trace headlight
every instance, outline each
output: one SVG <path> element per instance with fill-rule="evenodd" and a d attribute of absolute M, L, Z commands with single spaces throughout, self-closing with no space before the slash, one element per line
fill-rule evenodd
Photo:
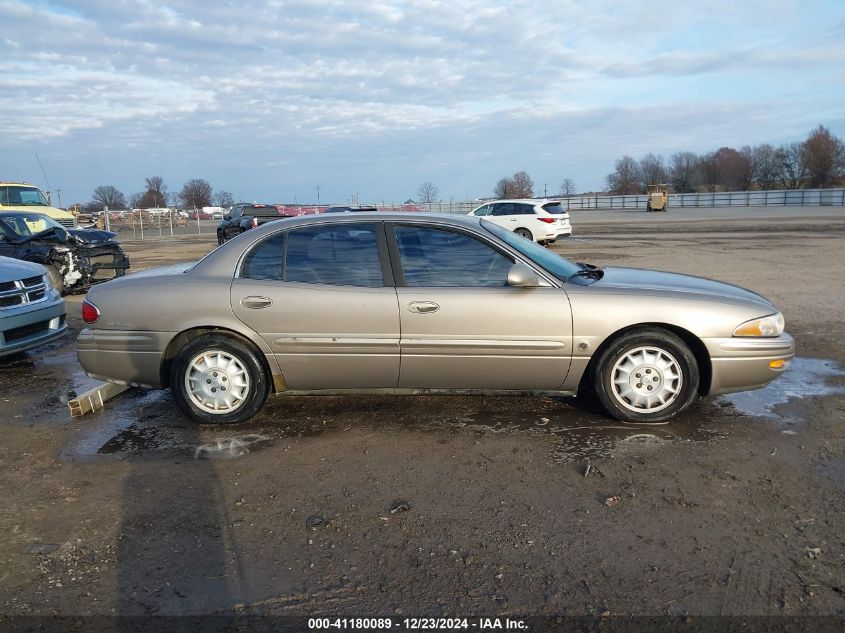
<path fill-rule="evenodd" d="M 783 315 L 780 312 L 772 315 L 751 320 L 739 325 L 734 331 L 732 335 L 736 337 L 776 337 L 782 334 L 785 324 Z"/>
<path fill-rule="evenodd" d="M 48 292 L 50 292 L 53 288 L 48 274 L 44 274 L 42 277 L 43 282 L 46 286 L 47 293 Z"/>

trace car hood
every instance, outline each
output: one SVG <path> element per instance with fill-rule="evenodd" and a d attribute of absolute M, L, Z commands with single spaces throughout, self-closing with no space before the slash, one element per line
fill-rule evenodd
<path fill-rule="evenodd" d="M 0 256 L 0 283 L 19 280 L 25 278 L 43 274 L 47 271 L 39 264 Z"/>
<path fill-rule="evenodd" d="M 631 289 L 642 291 L 675 292 L 700 294 L 719 297 L 752 301 L 774 309 L 770 301 L 758 294 L 738 286 L 705 278 L 687 275 L 641 269 L 608 267 L 603 269 L 604 274 L 602 278 L 595 283 L 596 287 Z"/>
<path fill-rule="evenodd" d="M 69 229 L 66 231 L 83 243 L 90 244 L 103 243 L 111 240 L 118 235 L 113 232 L 97 229 Z"/>

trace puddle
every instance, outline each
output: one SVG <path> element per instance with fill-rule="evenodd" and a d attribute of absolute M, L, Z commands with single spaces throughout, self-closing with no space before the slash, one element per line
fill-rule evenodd
<path fill-rule="evenodd" d="M 213 442 L 200 445 L 194 451 L 194 459 L 223 459 L 239 457 L 249 453 L 257 448 L 257 445 L 268 443 L 271 438 L 260 434 L 248 434 L 226 438 L 218 438 Z"/>
<path fill-rule="evenodd" d="M 496 434 L 521 434 L 554 439 L 549 459 L 554 462 L 572 462 L 612 456 L 619 451 L 646 452 L 671 443 L 715 442 L 737 431 L 736 420 L 744 416 L 785 418 L 774 410 L 791 399 L 845 393 L 844 372 L 834 361 L 797 357 L 785 374 L 764 389 L 699 401 L 685 415 L 664 425 L 622 424 L 569 398 L 454 396 L 385 397 L 351 396 L 340 397 L 310 396 L 273 399 L 253 421 L 234 427 L 197 426 L 184 418 L 167 390 L 154 391 L 130 390 L 85 421 L 89 426 L 58 455 L 67 461 L 181 456 L 193 459 L 226 459 L 242 457 L 271 445 L 280 438 L 299 439 L 354 430 L 374 432 L 404 430 L 411 432 Z"/>
<path fill-rule="evenodd" d="M 731 406 L 742 414 L 757 417 L 784 418 L 773 410 L 778 406 L 784 404 L 794 398 L 803 399 L 803 398 L 845 394 L 845 384 L 833 382 L 838 378 L 845 377 L 845 373 L 834 360 L 795 357 L 785 373 L 762 389 L 721 396 L 716 400 Z"/>
<path fill-rule="evenodd" d="M 632 450 L 640 452 L 669 443 L 686 442 L 708 442 L 717 440 L 727 435 L 727 430 L 706 413 L 709 404 L 703 401 L 697 409 L 665 425 L 625 424 L 597 413 L 585 412 L 573 406 L 565 406 L 571 400 L 561 399 L 561 405 L 567 407 L 559 412 L 549 412 L 539 418 L 514 421 L 512 416 L 494 415 L 479 419 L 471 417 L 452 424 L 452 428 L 481 433 L 522 433 L 533 436 L 553 436 L 555 446 L 550 455 L 550 460 L 556 463 L 582 461 L 611 456 L 619 450 Z"/>

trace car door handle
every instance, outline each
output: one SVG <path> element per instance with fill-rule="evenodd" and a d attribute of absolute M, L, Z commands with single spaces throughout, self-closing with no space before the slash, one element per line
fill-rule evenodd
<path fill-rule="evenodd" d="M 419 313 L 432 313 L 438 311 L 440 307 L 437 303 L 425 301 L 415 301 L 409 303 L 407 307 L 409 311 Z"/>
<path fill-rule="evenodd" d="M 244 308 L 256 309 L 265 308 L 272 305 L 272 301 L 270 298 L 261 296 L 248 296 L 241 299 L 240 303 Z"/>

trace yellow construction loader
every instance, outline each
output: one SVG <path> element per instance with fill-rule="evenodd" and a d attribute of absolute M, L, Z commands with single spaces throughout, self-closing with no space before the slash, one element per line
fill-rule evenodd
<path fill-rule="evenodd" d="M 647 186 L 647 196 L 646 211 L 667 211 L 669 204 L 669 192 L 668 185 L 664 184 L 655 184 Z"/>

